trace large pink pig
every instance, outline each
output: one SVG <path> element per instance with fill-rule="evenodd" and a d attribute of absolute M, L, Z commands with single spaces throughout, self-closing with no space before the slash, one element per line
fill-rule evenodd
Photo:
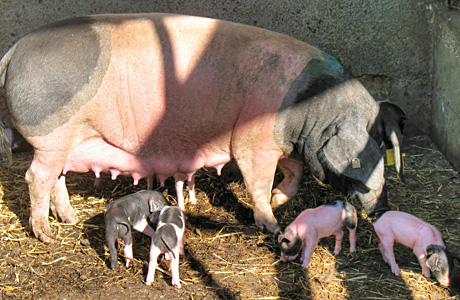
<path fill-rule="evenodd" d="M 388 211 L 381 216 L 373 225 L 376 232 L 380 239 L 379 247 L 385 262 L 389 264 L 393 273 L 398 276 L 402 275 L 395 261 L 393 249 L 394 242 L 398 242 L 408 247 L 412 248 L 419 261 L 422 268 L 422 274 L 426 277 L 430 277 L 430 269 L 442 286 L 449 286 L 450 282 L 449 277 L 453 269 L 454 265 L 453 259 L 457 257 L 453 255 L 447 250 L 440 232 L 435 227 L 408 213 L 396 211 Z"/>
<path fill-rule="evenodd" d="M 303 211 L 285 230 L 283 234 L 279 235 L 278 239 L 281 249 L 281 261 L 294 260 L 302 250 L 301 260 L 304 268 L 310 267 L 311 259 L 314 250 L 320 239 L 331 235 L 335 235 L 336 239 L 334 255 L 338 255 L 341 249 L 341 245 L 343 237 L 343 231 L 341 227 L 346 226 L 350 234 L 350 252 L 356 251 L 356 237 L 357 217 L 355 208 L 350 203 L 339 201 L 334 202 L 334 203 L 323 205 L 314 209 L 308 209 Z"/>
<path fill-rule="evenodd" d="M 379 118 L 380 108 L 363 86 L 334 58 L 314 47 L 290 37 L 262 29 L 220 20 L 179 15 L 153 13 L 98 15 L 65 20 L 42 28 L 20 39 L 5 55 L 0 62 L 0 85 L 5 87 L 9 112 L 17 129 L 35 149 L 34 158 L 26 174 L 31 200 L 30 224 L 35 235 L 45 242 L 51 242 L 53 235 L 48 222 L 49 211 L 66 222 L 75 222 L 79 219 L 70 205 L 64 176 L 68 171 L 79 172 L 110 173 L 113 179 L 120 175 L 132 176 L 135 184 L 141 179 L 156 176 L 162 181 L 179 173 L 189 178 L 201 167 L 212 167 L 220 170 L 233 156 L 238 164 L 254 203 L 254 218 L 258 226 L 275 233 L 280 229 L 272 211 L 295 195 L 305 163 L 316 177 L 347 194 L 356 194 L 369 215 L 388 210 L 382 156 L 375 138 L 388 131 L 376 129 L 378 124 L 385 126 Z M 286 177 L 272 193 L 273 178 L 278 164 Z"/>

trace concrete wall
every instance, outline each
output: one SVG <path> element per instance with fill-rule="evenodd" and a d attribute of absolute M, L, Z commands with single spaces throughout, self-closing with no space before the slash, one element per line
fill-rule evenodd
<path fill-rule="evenodd" d="M 407 128 L 406 134 L 428 134 L 431 120 L 431 45 L 427 19 L 429 10 L 427 0 L 382 0 L 378 1 L 358 0 L 271 0 L 214 0 L 202 1 L 176 0 L 96 1 L 92 0 L 73 1 L 51 0 L 1 0 L 0 5 L 0 55 L 6 52 L 9 47 L 22 36 L 36 28 L 54 21 L 75 16 L 98 13 L 143 12 L 168 12 L 197 15 L 217 18 L 249 24 L 287 34 L 319 47 L 337 58 L 356 75 L 360 78 L 377 100 L 389 99 L 403 108 L 408 116 Z"/>
<path fill-rule="evenodd" d="M 454 166 L 458 170 L 460 170 L 460 10 L 449 10 L 444 7 L 435 7 L 433 11 L 433 15 L 430 21 L 434 39 L 433 56 L 434 61 L 433 84 L 432 113 L 432 124 L 430 136 L 447 158 Z"/>

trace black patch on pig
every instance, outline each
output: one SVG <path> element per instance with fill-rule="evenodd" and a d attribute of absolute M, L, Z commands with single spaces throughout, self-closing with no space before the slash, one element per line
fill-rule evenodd
<path fill-rule="evenodd" d="M 154 236 L 152 241 L 155 246 L 163 253 L 167 253 L 168 252 L 172 254 L 173 256 L 175 255 L 172 249 L 175 248 L 179 241 L 177 236 L 176 233 L 175 227 L 171 224 L 164 224 L 158 228 Z"/>
<path fill-rule="evenodd" d="M 444 278 L 448 277 L 450 278 L 452 272 L 454 267 L 454 257 L 447 249 L 442 246 L 438 245 L 429 245 L 426 250 L 427 256 L 427 265 L 432 273 L 439 282 Z"/>
<path fill-rule="evenodd" d="M 63 21 L 44 27 L 26 36 L 20 40 L 9 65 L 6 84 L 9 101 L 9 107 L 15 121 L 18 125 L 37 126 L 68 104 L 77 93 L 92 80 L 92 76 L 101 54 L 99 36 L 92 28 L 92 17 L 83 17 Z M 64 124 L 68 120 L 59 120 L 59 124 L 52 124 L 58 126 Z M 87 95 L 86 101 L 90 100 L 93 95 Z M 49 131 L 55 129 L 50 127 Z"/>
<path fill-rule="evenodd" d="M 315 176 L 321 180 L 325 179 L 324 171 L 317 157 L 316 151 L 335 133 L 334 125 L 341 120 L 337 120 L 338 114 L 344 112 L 336 107 L 328 107 L 330 97 L 335 106 L 338 102 L 331 97 L 340 97 L 339 92 L 335 92 L 334 88 L 353 78 L 350 72 L 343 67 L 336 59 L 322 51 L 321 56 L 310 60 L 304 69 L 292 83 L 283 100 L 277 115 L 274 129 L 275 143 L 293 158 L 302 161 L 309 166 Z"/>
<path fill-rule="evenodd" d="M 346 216 L 345 217 L 343 221 L 343 225 L 345 225 L 348 229 L 352 230 L 353 229 L 357 226 L 356 221 L 355 221 L 357 217 L 356 215 L 356 211 L 352 205 L 347 202 L 343 202 L 343 211 L 344 211 Z"/>
<path fill-rule="evenodd" d="M 161 213 L 160 220 L 162 223 L 166 223 L 176 225 L 179 229 L 183 229 L 184 225 L 184 221 L 182 217 L 182 212 L 180 208 L 175 206 L 169 206 L 164 208 L 163 212 Z"/>
<path fill-rule="evenodd" d="M 302 246 L 302 241 L 297 235 L 293 242 L 285 238 L 281 239 L 280 246 L 281 250 L 285 255 L 290 256 L 294 256 L 298 254 L 301 250 Z"/>

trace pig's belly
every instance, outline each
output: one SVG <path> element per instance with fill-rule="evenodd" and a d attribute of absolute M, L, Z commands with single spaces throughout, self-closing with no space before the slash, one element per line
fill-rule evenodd
<path fill-rule="evenodd" d="M 217 169 L 219 173 L 224 164 L 230 161 L 231 157 L 229 147 L 219 147 L 215 145 L 211 145 L 203 146 L 193 151 L 178 153 L 172 149 L 169 151 L 162 149 L 158 152 L 153 151 L 147 156 L 138 156 L 127 152 L 108 143 L 101 139 L 93 139 L 81 144 L 68 155 L 63 171 L 64 176 L 69 171 L 81 173 L 86 173 L 92 170 L 99 179 L 100 173 L 109 173 L 114 180 L 118 175 L 131 176 L 136 185 L 140 179 L 153 177 L 155 174 L 162 183 L 169 177 L 174 176 L 177 172 L 185 174 L 190 178 L 194 172 L 203 167 L 212 167 Z"/>

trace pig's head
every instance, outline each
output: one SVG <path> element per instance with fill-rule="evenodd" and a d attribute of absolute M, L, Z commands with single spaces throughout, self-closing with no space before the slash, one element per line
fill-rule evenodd
<path fill-rule="evenodd" d="M 454 261 L 455 259 L 460 261 L 458 257 L 449 252 L 447 249 L 442 246 L 438 245 L 429 245 L 426 250 L 427 259 L 426 264 L 436 279 L 442 286 L 447 287 L 450 285 L 450 277 L 454 267 Z"/>
<path fill-rule="evenodd" d="M 318 157 L 323 169 L 325 182 L 346 195 L 355 195 L 360 201 L 370 217 L 388 210 L 386 186 L 384 176 L 384 166 L 383 157 L 376 141 L 370 136 L 366 130 L 366 126 L 360 123 L 360 118 L 356 117 L 343 122 L 336 127 L 334 135 L 325 143 L 318 153 Z"/>
<path fill-rule="evenodd" d="M 168 205 L 164 196 L 158 193 L 155 193 L 150 196 L 148 201 L 149 205 L 149 209 L 152 214 L 160 211 L 166 206 Z"/>
<path fill-rule="evenodd" d="M 292 229 L 288 227 L 283 234 L 278 235 L 278 241 L 280 245 L 281 251 L 281 260 L 285 262 L 288 261 L 293 260 L 297 257 L 300 252 L 302 248 L 302 241 L 298 235 Z"/>

